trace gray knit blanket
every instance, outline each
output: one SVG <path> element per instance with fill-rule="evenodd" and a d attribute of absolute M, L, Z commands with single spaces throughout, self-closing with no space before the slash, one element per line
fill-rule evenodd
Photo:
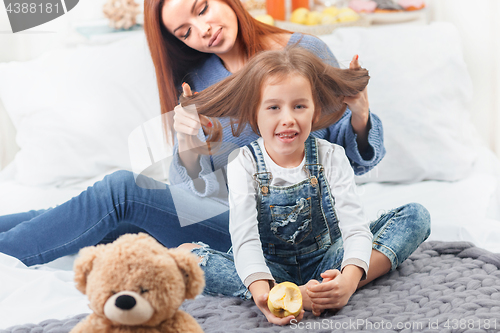
<path fill-rule="evenodd" d="M 345 307 L 336 313 L 327 312 L 316 318 L 308 311 L 301 322 L 282 327 L 269 324 L 252 301 L 244 301 L 236 298 L 222 297 L 201 297 L 195 300 L 185 302 L 181 308 L 196 318 L 206 333 L 271 332 L 378 332 L 427 332 L 431 333 L 442 332 L 500 332 L 500 254 L 494 254 L 465 242 L 425 242 L 397 270 L 372 282 L 356 292 Z M 67 320 L 48 320 L 38 324 L 29 324 L 12 327 L 0 333 L 66 333 L 87 315 L 83 314 Z"/>

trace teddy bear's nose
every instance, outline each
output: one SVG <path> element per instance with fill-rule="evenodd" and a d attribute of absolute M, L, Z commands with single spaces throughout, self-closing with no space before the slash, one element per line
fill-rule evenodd
<path fill-rule="evenodd" d="M 123 310 L 129 310 L 133 308 L 136 304 L 136 301 L 134 297 L 127 295 L 122 295 L 118 297 L 117 297 L 115 301 L 115 305 L 119 308 Z"/>

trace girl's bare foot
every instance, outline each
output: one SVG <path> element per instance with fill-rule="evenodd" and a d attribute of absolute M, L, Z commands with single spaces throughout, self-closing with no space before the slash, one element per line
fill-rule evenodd
<path fill-rule="evenodd" d="M 179 249 L 189 251 L 190 251 L 195 248 L 199 248 L 202 246 L 197 244 L 191 243 L 184 243 L 180 245 L 176 248 Z M 201 257 L 199 257 L 198 260 L 199 263 L 201 263 L 203 258 Z"/>

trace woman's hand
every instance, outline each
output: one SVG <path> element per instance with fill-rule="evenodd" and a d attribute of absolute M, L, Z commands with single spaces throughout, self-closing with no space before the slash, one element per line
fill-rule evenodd
<path fill-rule="evenodd" d="M 194 148 L 206 146 L 206 142 L 201 141 L 197 136 L 202 123 L 203 124 L 210 127 L 212 122 L 206 117 L 198 114 L 194 105 L 187 107 L 183 107 L 179 105 L 174 108 L 173 126 L 177 136 L 178 144 L 179 157 L 189 176 L 193 180 L 197 178 L 201 169 L 199 161 L 199 154 L 193 150 Z M 192 96 L 192 92 L 190 87 L 187 83 L 183 83 L 183 95 L 186 97 Z M 204 182 L 196 182 L 195 186 L 198 191 L 203 192 L 205 186 Z"/>
<path fill-rule="evenodd" d="M 360 152 L 363 152 L 368 146 L 368 133 L 370 128 L 368 123 L 369 117 L 369 103 L 368 98 L 367 89 L 365 86 L 365 89 L 354 96 L 350 97 L 344 97 L 344 101 L 349 107 L 352 113 L 351 120 L 351 124 L 355 133 L 357 134 L 357 141 Z M 349 67 L 351 69 L 356 69 L 360 68 L 358 60 L 358 55 L 355 55 L 351 61 Z"/>
<path fill-rule="evenodd" d="M 324 281 L 320 283 L 314 280 L 312 280 L 306 284 L 307 289 L 307 293 L 312 303 L 312 311 L 314 315 L 319 316 L 324 310 L 331 309 L 339 309 L 345 306 L 352 295 L 356 290 L 358 284 L 363 272 L 359 267 L 347 265 L 344 269 L 344 273 L 342 273 L 338 270 L 328 270 L 320 274 Z M 345 272 L 345 269 L 349 267 L 350 272 Z"/>
<path fill-rule="evenodd" d="M 197 144 L 201 144 L 201 142 L 197 137 L 200 128 L 202 124 L 209 127 L 211 126 L 210 120 L 206 116 L 198 115 L 195 105 L 191 105 L 187 107 L 182 107 L 179 103 L 174 109 L 174 128 L 176 132 L 177 138 L 179 142 L 186 141 L 186 136 L 193 136 L 193 141 L 194 139 Z M 187 83 L 183 83 L 182 87 L 184 97 L 188 97 L 192 96 L 192 92 L 190 87 Z"/>

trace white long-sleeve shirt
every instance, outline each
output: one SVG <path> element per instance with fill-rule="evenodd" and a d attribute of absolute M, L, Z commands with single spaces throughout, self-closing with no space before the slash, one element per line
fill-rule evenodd
<path fill-rule="evenodd" d="M 229 226 L 233 248 L 235 265 L 240 278 L 247 287 L 254 281 L 264 279 L 273 280 L 271 273 L 265 262 L 258 231 L 257 208 L 258 183 L 254 180 L 253 176 L 257 171 L 256 163 L 253 156 L 248 147 L 241 147 L 230 154 L 227 172 L 229 191 L 230 219 Z M 344 245 L 344 255 L 342 263 L 342 268 L 349 264 L 353 264 L 360 267 L 367 273 L 372 249 L 372 234 L 369 227 L 369 221 L 365 218 L 360 200 L 356 192 L 356 186 L 354 180 L 354 173 L 342 147 L 318 138 L 318 153 L 319 163 L 323 165 L 325 177 L 329 185 L 331 193 L 335 199 L 335 208 Z M 304 170 L 305 157 L 299 166 L 292 168 L 283 168 L 276 164 L 269 156 L 264 147 L 263 139 L 259 137 L 257 141 L 262 151 L 268 172 L 272 174 L 271 186 L 288 186 L 302 181 L 307 178 L 307 174 Z"/>

